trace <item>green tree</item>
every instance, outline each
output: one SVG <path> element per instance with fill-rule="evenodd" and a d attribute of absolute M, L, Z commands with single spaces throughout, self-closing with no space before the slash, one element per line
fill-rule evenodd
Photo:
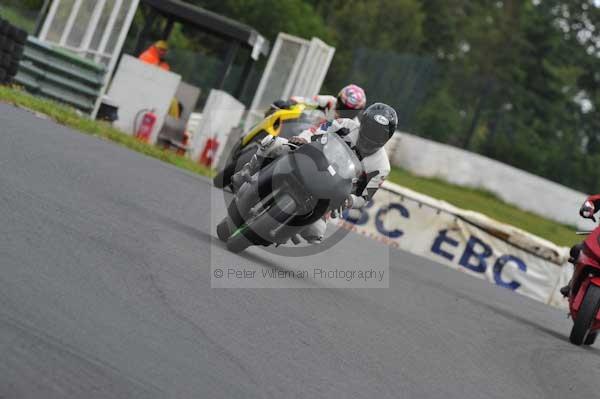
<path fill-rule="evenodd" d="M 274 41 L 279 32 L 284 32 L 306 38 L 317 36 L 326 41 L 331 38 L 331 33 L 321 17 L 310 3 L 300 0 L 188 0 L 188 2 L 196 4 L 214 12 L 227 16 L 247 24 L 253 27 L 270 40 Z"/>
<path fill-rule="evenodd" d="M 593 0 L 333 0 L 325 2 L 317 0 L 188 0 L 210 10 L 236 19 L 255 27 L 271 40 L 281 31 L 309 38 L 316 36 L 335 46 L 336 54 L 322 90 L 333 94 L 343 85 L 352 82 L 366 87 L 369 101 L 384 100 L 397 107 L 402 115 L 403 128 L 418 134 L 475 151 L 581 190 L 594 191 L 600 187 L 600 169 L 594 166 L 600 155 L 600 10 Z"/>
<path fill-rule="evenodd" d="M 598 67 L 597 46 L 600 41 L 593 37 L 598 25 L 598 9 L 591 0 L 576 0 L 572 1 L 546 0 L 539 2 L 508 0 L 496 2 L 450 0 L 444 3 L 422 0 L 425 13 L 423 52 L 434 53 L 443 69 L 436 88 L 419 114 L 416 126 L 418 133 L 455 144 L 460 143 L 489 156 L 582 190 L 592 190 L 588 181 L 600 182 L 600 175 L 590 170 L 584 178 L 581 173 L 587 154 L 598 152 Z M 456 112 L 466 115 L 467 124 L 456 124 Z M 440 121 L 447 124 L 446 132 L 442 134 L 431 130 L 440 128 Z M 582 97 L 588 109 L 582 107 Z"/>
<path fill-rule="evenodd" d="M 334 33 L 333 42 L 336 47 L 336 54 L 325 82 L 325 88 L 330 92 L 336 92 L 341 87 L 349 83 L 349 77 L 353 77 L 353 83 L 368 87 L 369 79 L 377 79 L 377 70 L 364 70 L 358 80 L 356 71 L 352 71 L 357 49 L 364 49 L 393 52 L 397 54 L 417 52 L 422 41 L 422 22 L 424 17 L 418 0 L 363 0 L 354 1 L 338 2 L 339 6 L 332 10 L 328 8 L 325 15 Z M 385 57 L 379 61 L 385 63 Z"/>

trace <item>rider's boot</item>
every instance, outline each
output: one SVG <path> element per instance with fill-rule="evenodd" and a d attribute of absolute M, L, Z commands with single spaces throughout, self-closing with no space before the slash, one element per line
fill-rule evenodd
<path fill-rule="evenodd" d="M 250 161 L 243 166 L 240 171 L 233 175 L 232 178 L 233 189 L 235 193 L 245 182 L 250 182 L 253 175 L 259 171 L 264 161 L 268 159 L 273 159 L 283 154 L 287 150 L 283 144 L 288 141 L 285 139 L 278 138 L 268 135 L 262 139 L 255 154 L 253 156 Z"/>
<path fill-rule="evenodd" d="M 570 282 L 569 284 L 565 286 L 560 288 L 560 292 L 563 296 L 564 297 L 568 297 L 570 292 Z"/>
<path fill-rule="evenodd" d="M 307 243 L 312 244 L 318 244 L 322 243 L 326 229 L 327 224 L 323 217 L 312 224 L 308 226 L 300 232 L 300 236 L 305 239 Z"/>
<path fill-rule="evenodd" d="M 581 242 L 580 244 L 574 245 L 570 250 L 570 256 L 568 260 L 568 262 L 573 264 L 575 266 L 576 263 L 580 253 L 583 248 L 583 244 Z M 568 281 L 570 282 L 565 286 L 559 289 L 560 293 L 565 297 L 568 297 L 570 290 L 572 281 Z"/>

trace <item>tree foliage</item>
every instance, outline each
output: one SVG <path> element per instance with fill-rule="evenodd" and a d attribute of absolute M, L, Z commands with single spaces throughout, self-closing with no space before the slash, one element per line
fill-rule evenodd
<path fill-rule="evenodd" d="M 195 0 L 197 4 L 238 19 L 256 27 L 272 40 L 282 31 L 306 37 L 318 36 L 337 47 L 337 52 L 324 86 L 330 93 L 349 82 L 364 85 L 370 101 L 385 100 L 398 108 L 403 118 L 402 128 L 420 135 L 475 151 L 580 190 L 593 191 L 600 189 L 600 168 L 591 167 L 600 156 L 600 10 L 594 0 L 340 0 L 321 1 Z"/>
<path fill-rule="evenodd" d="M 600 168 L 594 166 L 600 159 L 600 9 L 596 0 L 244 0 L 185 0 L 254 27 L 273 42 L 280 31 L 307 38 L 318 37 L 336 47 L 336 54 L 323 88 L 331 93 L 350 82 L 365 86 L 369 101 L 385 101 L 398 108 L 403 130 L 469 149 L 583 191 L 600 190 Z M 41 0 L 5 0 L 10 3 L 39 4 Z M 184 41 L 189 32 L 175 31 L 175 39 Z"/>

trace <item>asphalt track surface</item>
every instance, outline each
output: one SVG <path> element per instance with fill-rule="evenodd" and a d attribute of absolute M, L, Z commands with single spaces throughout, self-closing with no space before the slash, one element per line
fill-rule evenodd
<path fill-rule="evenodd" d="M 222 215 L 222 195 L 201 178 L 94 137 L 86 136 L 9 106 L 0 103 L 0 398 L 273 398 L 534 398 L 597 397 L 600 390 L 600 350 L 575 348 L 566 342 L 571 324 L 565 313 L 421 258 L 351 235 L 326 252 L 308 258 L 281 258 L 255 248 L 240 256 L 228 253 L 214 237 L 214 220 Z M 266 268 L 299 268 L 308 264 L 343 265 L 387 261 L 391 264 L 389 289 L 333 289 L 310 279 L 302 283 L 319 289 L 211 289 L 211 262 L 229 266 L 259 264 Z"/>

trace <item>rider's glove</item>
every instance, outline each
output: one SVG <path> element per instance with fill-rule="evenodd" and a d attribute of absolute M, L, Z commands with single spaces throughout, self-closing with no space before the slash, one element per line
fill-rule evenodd
<path fill-rule="evenodd" d="M 344 137 L 346 136 L 350 133 L 350 129 L 349 129 L 345 127 L 340 129 L 336 132 L 340 137 Z"/>
<path fill-rule="evenodd" d="M 287 141 L 291 144 L 299 146 L 303 145 L 308 143 L 307 140 L 299 136 L 295 136 L 293 137 L 292 137 Z"/>
<path fill-rule="evenodd" d="M 269 109 L 265 111 L 264 117 L 266 118 L 275 112 L 281 109 L 289 109 L 298 102 L 295 101 L 290 99 L 291 100 L 278 100 L 274 102 L 270 105 Z"/>
<path fill-rule="evenodd" d="M 273 103 L 273 106 L 280 109 L 288 109 L 292 107 L 292 106 L 296 104 L 296 101 L 289 99 L 291 100 L 278 100 Z"/>
<path fill-rule="evenodd" d="M 354 199 L 355 196 L 351 194 L 348 198 L 345 199 L 342 205 L 342 210 L 345 209 L 350 209 L 353 207 Z"/>
<path fill-rule="evenodd" d="M 579 212 L 581 217 L 593 220 L 595 223 L 596 221 L 594 215 L 596 211 L 594 204 L 592 201 L 586 200 L 581 207 Z"/>
<path fill-rule="evenodd" d="M 336 209 L 332 210 L 331 215 L 332 218 L 337 218 L 346 209 L 352 209 L 356 201 L 361 199 L 362 198 L 351 194 L 348 198 L 346 198 L 342 204 L 339 209 Z"/>

